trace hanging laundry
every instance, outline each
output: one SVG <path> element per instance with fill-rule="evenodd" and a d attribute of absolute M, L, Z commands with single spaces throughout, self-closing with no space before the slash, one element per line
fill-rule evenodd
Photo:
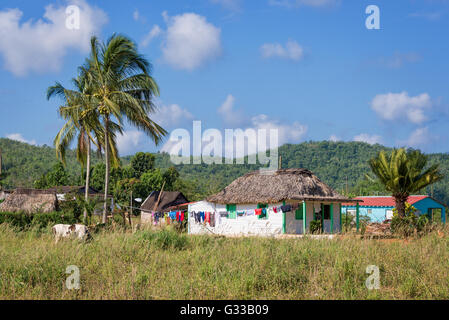
<path fill-rule="evenodd" d="M 200 212 L 200 223 L 203 223 L 205 219 L 205 212 Z"/>
<path fill-rule="evenodd" d="M 251 216 L 255 215 L 255 210 L 247 210 L 246 213 L 247 216 Z"/>
<path fill-rule="evenodd" d="M 255 215 L 259 216 L 262 215 L 262 209 L 255 209 Z"/>
<path fill-rule="evenodd" d="M 206 212 L 205 215 L 205 223 L 209 223 L 210 225 L 211 221 L 211 214 L 210 212 Z"/>
<path fill-rule="evenodd" d="M 245 211 L 238 211 L 237 214 L 239 217 L 245 216 L 246 212 L 245 214 Z"/>
<path fill-rule="evenodd" d="M 279 212 L 277 211 L 277 207 L 274 207 L 272 208 L 274 213 L 275 213 Z"/>
<path fill-rule="evenodd" d="M 180 221 L 183 222 L 185 218 L 185 213 L 183 212 L 181 212 Z"/>
<path fill-rule="evenodd" d="M 286 213 L 287 212 L 291 212 L 292 210 L 292 206 L 290 205 L 285 205 L 281 207 L 282 212 Z"/>

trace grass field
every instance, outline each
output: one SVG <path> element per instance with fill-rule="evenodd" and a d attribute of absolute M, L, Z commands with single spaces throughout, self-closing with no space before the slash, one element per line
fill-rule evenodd
<path fill-rule="evenodd" d="M 135 233 L 120 231 L 103 231 L 94 235 L 94 239 L 86 244 L 68 239 L 56 244 L 48 231 L 42 232 L 35 230 L 17 232 L 7 225 L 0 225 L 0 299 L 449 299 L 449 230 L 414 240 L 402 241 L 362 240 L 350 237 L 336 240 L 233 238 L 192 237 L 178 234 L 172 231 L 139 231 Z M 369 264 L 379 266 L 381 289 L 369 291 L 364 284 L 368 276 L 366 269 Z M 65 285 L 68 276 L 65 272 L 68 265 L 79 266 L 81 283 L 79 290 L 68 290 Z"/>

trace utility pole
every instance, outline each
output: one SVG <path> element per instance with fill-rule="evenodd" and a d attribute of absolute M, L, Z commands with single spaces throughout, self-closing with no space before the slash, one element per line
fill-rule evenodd
<path fill-rule="evenodd" d="M 131 189 L 130 205 L 130 208 L 128 216 L 129 223 L 132 228 L 132 221 L 131 216 L 133 212 L 133 193 Z"/>

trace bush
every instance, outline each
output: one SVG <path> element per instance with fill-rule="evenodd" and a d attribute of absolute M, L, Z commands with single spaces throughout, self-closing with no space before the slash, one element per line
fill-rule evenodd
<path fill-rule="evenodd" d="M 416 213 L 417 209 L 410 204 L 406 203 L 405 212 L 405 217 L 399 217 L 396 209 L 393 209 L 393 218 L 391 224 L 391 231 L 396 234 L 407 237 L 416 234 L 420 234 L 427 233 L 430 229 L 428 228 L 429 224 L 429 220 L 426 215 L 417 216 Z"/>
<path fill-rule="evenodd" d="M 137 236 L 138 241 L 142 241 L 148 243 L 157 247 L 164 250 L 173 249 L 178 250 L 182 250 L 186 248 L 188 241 L 187 236 L 180 234 L 175 231 L 168 229 L 164 229 L 160 231 L 141 231 L 135 234 L 136 238 Z"/>
<path fill-rule="evenodd" d="M 62 212 L 42 213 L 33 214 L 29 214 L 21 212 L 17 213 L 5 212 L 0 212 L 0 224 L 7 223 L 14 227 L 18 228 L 20 230 L 28 229 L 32 227 L 45 228 L 49 225 L 60 224 L 73 224 L 78 222 L 73 215 Z"/>
<path fill-rule="evenodd" d="M 321 221 L 319 220 L 315 220 L 310 222 L 310 232 L 313 234 L 321 233 L 322 227 Z"/>

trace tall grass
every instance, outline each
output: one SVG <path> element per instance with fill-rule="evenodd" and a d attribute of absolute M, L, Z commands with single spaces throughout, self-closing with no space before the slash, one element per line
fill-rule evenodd
<path fill-rule="evenodd" d="M 93 240 L 87 243 L 71 240 L 55 243 L 48 229 L 22 232 L 6 224 L 0 226 L 0 299 L 449 299 L 449 232 L 431 234 L 417 240 L 401 241 L 362 240 L 351 237 L 334 240 L 238 238 L 218 238 L 181 235 L 171 230 L 159 231 L 144 230 L 134 233 L 124 230 L 101 230 L 96 233 Z M 64 286 L 68 275 L 64 272 L 69 265 L 78 265 L 81 275 L 81 290 L 69 290 Z M 365 269 L 369 265 L 377 265 L 380 269 L 381 290 L 368 290 L 364 284 L 368 276 Z"/>

